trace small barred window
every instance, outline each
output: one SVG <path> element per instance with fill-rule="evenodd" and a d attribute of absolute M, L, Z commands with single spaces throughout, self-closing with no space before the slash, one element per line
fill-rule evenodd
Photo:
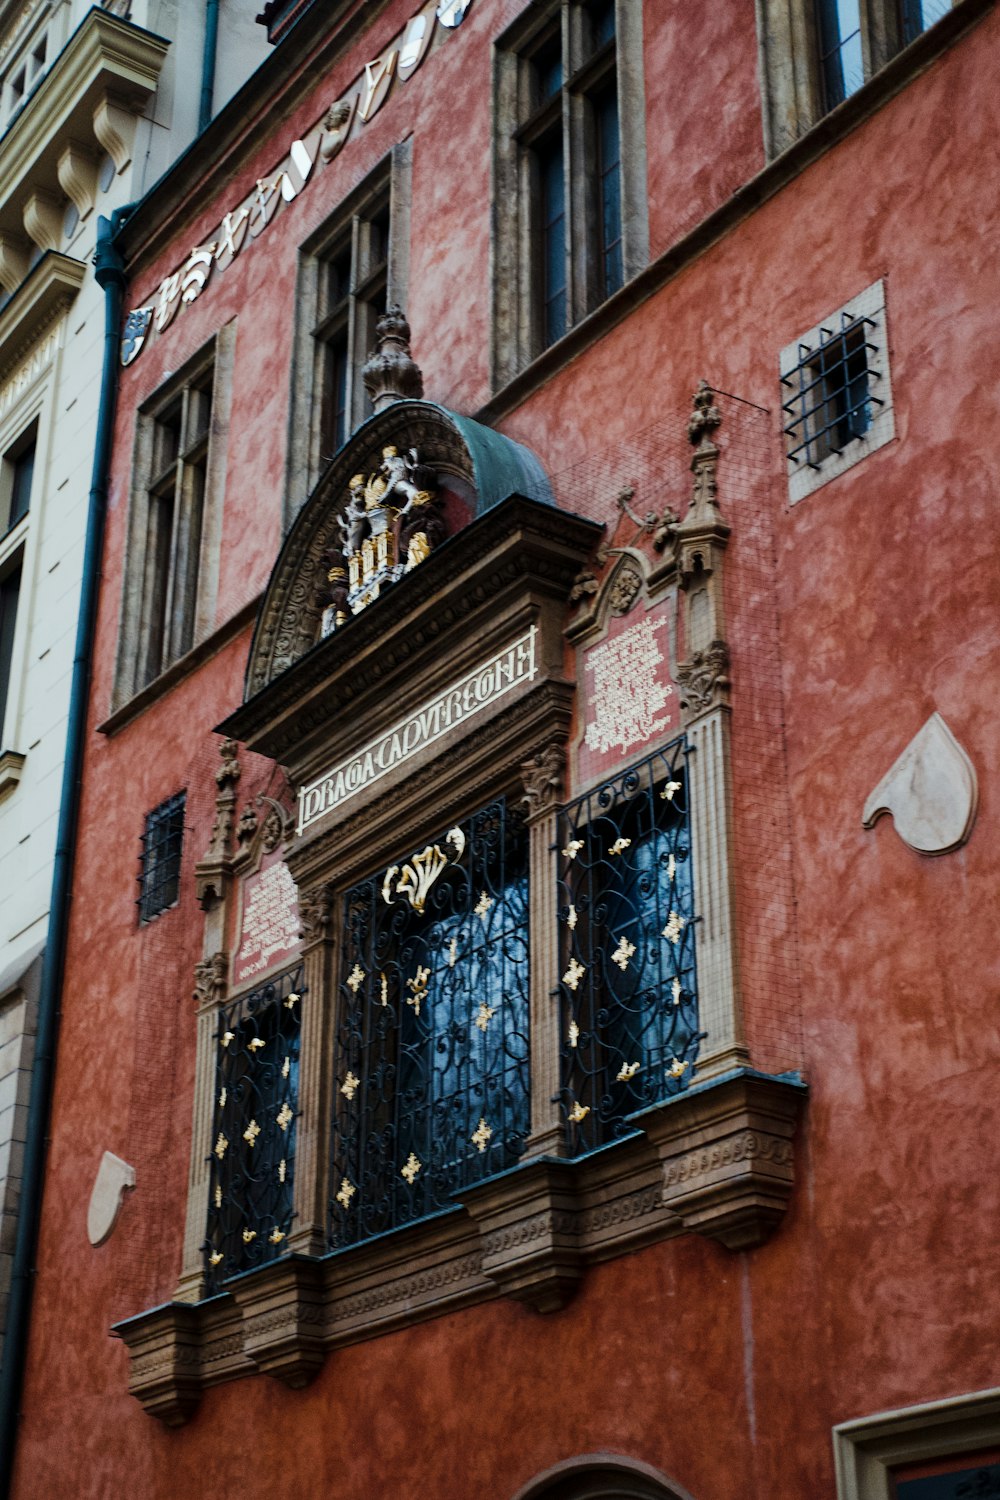
<path fill-rule="evenodd" d="M 794 503 L 864 458 L 895 436 L 885 322 L 884 289 L 878 282 L 782 351 L 780 366 L 790 501 Z"/>
<path fill-rule="evenodd" d="M 682 736 L 649 759 L 570 804 L 559 818 L 559 925 L 561 941 L 562 1094 L 570 1154 L 580 1154 L 633 1131 L 628 1117 L 675 1094 L 689 1083 L 699 1046 L 691 843 L 687 798 L 686 739 Z"/>
<path fill-rule="evenodd" d="M 185 795 L 182 791 L 161 804 L 147 815 L 141 845 L 138 907 L 140 923 L 148 922 L 176 903 L 178 896 L 184 824 Z"/>

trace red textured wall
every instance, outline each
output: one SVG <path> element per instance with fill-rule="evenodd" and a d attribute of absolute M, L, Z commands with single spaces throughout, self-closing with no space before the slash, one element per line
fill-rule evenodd
<path fill-rule="evenodd" d="M 194 1053 L 192 974 L 201 944 L 191 865 L 209 842 L 217 742 L 210 729 L 240 699 L 249 630 L 113 738 L 90 733 L 50 1157 L 15 1497 L 338 1495 L 343 1500 L 505 1497 L 560 1458 L 608 1448 L 659 1466 L 699 1500 L 792 1500 L 833 1493 L 830 1425 L 856 1415 L 994 1385 L 998 1327 L 993 1246 L 1000 1193 L 984 1147 L 1000 1125 L 994 924 L 998 829 L 996 489 L 1000 355 L 995 314 L 997 92 L 993 75 L 1000 20 L 994 12 L 952 52 L 539 391 L 501 425 L 541 454 L 563 503 L 610 521 L 622 482 L 636 485 L 638 510 L 684 498 L 684 420 L 699 377 L 751 406 L 725 401 L 719 500 L 734 529 L 727 567 L 728 630 L 734 654 L 733 735 L 740 951 L 749 1036 L 761 1066 L 802 1068 L 811 1090 L 790 1214 L 765 1248 L 737 1256 L 695 1237 L 662 1244 L 591 1271 L 572 1306 L 547 1318 L 499 1301 L 334 1353 L 308 1391 L 292 1392 L 261 1376 L 211 1390 L 189 1426 L 168 1432 L 127 1396 L 127 1357 L 107 1327 L 172 1295 L 181 1259 Z M 398 138 L 414 131 L 410 320 L 428 397 L 470 412 L 488 396 L 488 47 L 518 5 L 477 0 L 467 21 L 266 233 L 122 377 L 91 724 L 110 704 L 135 407 L 229 318 L 239 317 L 219 621 L 263 588 L 279 543 L 297 246 Z M 752 3 L 645 6 L 652 239 L 658 251 L 761 163 Z M 785 344 L 881 275 L 886 281 L 897 439 L 791 510 L 786 506 L 776 357 Z M 978 769 L 981 810 L 969 845 L 939 860 L 914 855 L 887 821 L 861 829 L 864 798 L 934 708 L 943 714 Z M 223 193 L 177 235 L 136 283 L 136 305 L 407 18 L 409 4 L 395 3 Z M 181 906 L 138 933 L 133 903 L 142 813 L 185 784 L 190 795 Z M 91 1251 L 83 1228 L 93 1175 L 105 1147 L 135 1164 L 138 1183 L 109 1242 Z M 246 757 L 241 802 L 267 770 Z"/>

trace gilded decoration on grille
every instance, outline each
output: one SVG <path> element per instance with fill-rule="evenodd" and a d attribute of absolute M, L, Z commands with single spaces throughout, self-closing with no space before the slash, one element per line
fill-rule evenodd
<path fill-rule="evenodd" d="M 353 992 L 356 994 L 359 988 L 363 984 L 365 977 L 365 971 L 356 963 L 346 982 Z"/>
<path fill-rule="evenodd" d="M 258 1037 L 251 1040 L 247 1045 L 247 1050 L 252 1054 L 264 1047 L 265 1043 L 263 1039 Z"/>
<path fill-rule="evenodd" d="M 339 540 L 322 555 L 318 602 L 322 611 L 321 636 L 329 636 L 379 597 L 380 593 L 426 559 L 447 534 L 443 499 L 435 470 L 422 462 L 415 447 L 401 453 L 395 445 L 384 446 L 378 470 L 368 474 L 357 474 L 350 480 L 345 504 L 335 519 Z"/>
<path fill-rule="evenodd" d="M 476 905 L 473 909 L 476 915 L 485 920 L 488 912 L 493 903 L 493 901 L 486 891 L 483 891 Z"/>
<path fill-rule="evenodd" d="M 682 1091 L 690 1083 L 700 1044 L 695 954 L 696 919 L 689 815 L 686 737 L 682 735 L 644 760 L 588 791 L 559 812 L 554 846 L 573 851 L 573 859 L 559 864 L 556 898 L 560 937 L 561 1072 L 559 1096 L 568 1125 L 566 1148 L 574 1156 L 635 1132 L 634 1115 Z"/>
<path fill-rule="evenodd" d="M 235 1039 L 235 1033 L 230 1031 L 226 1031 L 221 1038 L 221 1046 L 224 1048 L 228 1047 L 231 1042 Z"/>
<path fill-rule="evenodd" d="M 219 1096 L 218 1103 L 220 1107 L 224 1107 L 227 1101 L 227 1091 L 225 1087 L 223 1087 Z"/>
<path fill-rule="evenodd" d="M 340 1092 L 349 1100 L 353 1099 L 360 1085 L 360 1080 L 353 1072 L 349 1070 L 341 1086 Z"/>
<path fill-rule="evenodd" d="M 340 1187 L 335 1196 L 337 1201 L 344 1209 L 348 1209 L 357 1189 L 346 1177 L 342 1179 Z"/>
<path fill-rule="evenodd" d="M 483 1001 L 479 1006 L 475 1020 L 475 1024 L 481 1031 L 485 1033 L 491 1020 L 495 1013 L 495 1008 L 488 1005 Z"/>
<path fill-rule="evenodd" d="M 281 1109 L 275 1118 L 278 1125 L 283 1132 L 287 1131 L 289 1125 L 294 1117 L 294 1114 L 286 1100 L 282 1105 Z"/>
<path fill-rule="evenodd" d="M 571 840 L 561 851 L 564 857 L 574 861 L 578 854 L 585 846 L 583 840 Z"/>
<path fill-rule="evenodd" d="M 292 1010 L 299 1001 L 300 999 L 300 995 L 293 992 L 288 995 L 284 1002 L 285 1008 Z"/>
<path fill-rule="evenodd" d="M 476 1145 L 479 1152 L 484 1153 L 488 1144 L 494 1133 L 487 1123 L 483 1116 L 480 1120 L 477 1128 L 473 1133 L 470 1139 Z"/>
<path fill-rule="evenodd" d="M 280 1244 L 286 1237 L 284 1233 L 279 1229 L 276 1226 L 268 1237 L 269 1243 L 276 1245 Z"/>
<path fill-rule="evenodd" d="M 220 1132 L 214 1150 L 215 1154 L 221 1162 L 224 1157 L 229 1145 L 227 1138 Z"/>
<path fill-rule="evenodd" d="M 287 1172 L 287 1163 L 285 1159 L 281 1159 L 278 1164 L 277 1172 L 278 1178 L 280 1183 L 285 1183 Z"/>
<path fill-rule="evenodd" d="M 416 976 L 406 981 L 407 988 L 411 990 L 411 995 L 407 997 L 407 1003 L 413 1007 L 416 1015 L 420 1016 L 421 1004 L 427 997 L 428 984 L 430 977 L 430 968 L 418 965 Z"/>
<path fill-rule="evenodd" d="M 566 971 L 563 976 L 563 981 L 571 990 L 576 991 L 581 980 L 584 976 L 586 972 L 585 967 L 574 957 L 571 961 Z"/>
<path fill-rule="evenodd" d="M 626 937 L 622 936 L 619 941 L 618 946 L 612 954 L 612 960 L 623 972 L 627 970 L 631 959 L 637 951 L 635 946 Z"/>
<path fill-rule="evenodd" d="M 413 1152 L 411 1152 L 405 1164 L 401 1170 L 401 1174 L 412 1187 L 417 1177 L 421 1170 L 422 1164 Z"/>
<path fill-rule="evenodd" d="M 261 1131 L 261 1127 L 257 1124 L 255 1120 L 251 1120 L 249 1124 L 243 1133 L 243 1138 L 252 1149 Z"/>
<path fill-rule="evenodd" d="M 667 922 L 663 930 L 662 936 L 675 945 L 679 944 L 685 923 L 685 919 L 675 911 L 671 911 Z"/>

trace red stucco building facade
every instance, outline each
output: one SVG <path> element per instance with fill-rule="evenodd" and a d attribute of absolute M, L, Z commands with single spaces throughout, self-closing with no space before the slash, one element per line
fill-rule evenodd
<path fill-rule="evenodd" d="M 994 520 L 999 344 L 995 316 L 995 5 L 960 0 L 881 54 L 866 16 L 866 80 L 826 113 L 792 76 L 812 12 L 732 0 L 708 9 L 621 0 L 607 8 L 480 1 L 269 8 L 272 59 L 142 205 L 119 238 L 137 311 L 124 332 L 81 825 L 14 1495 L 672 1496 L 697 1500 L 798 1500 L 804 1494 L 931 1500 L 993 1491 L 1000 1451 L 993 1248 L 998 714 L 989 688 L 1000 665 Z M 482 881 L 482 901 L 518 901 L 526 959 L 489 980 L 479 946 L 463 1048 L 484 1003 L 525 1045 L 501 1067 L 507 1123 L 470 1056 L 456 1063 L 487 1134 L 450 1198 L 415 1198 L 435 1169 L 398 1107 L 366 1230 L 344 1227 L 373 1198 L 346 1142 L 343 1026 L 365 997 L 416 1026 L 407 943 L 433 945 L 406 898 L 405 866 L 429 848 L 456 869 L 473 856 L 479 811 L 502 793 L 512 827 L 527 810 L 503 886 Z M 296 1124 L 293 1196 L 270 1199 L 257 1228 L 209 1218 L 236 1189 L 219 1152 L 222 1016 L 257 983 L 239 925 L 255 881 L 276 860 L 297 882 L 301 939 L 265 918 L 260 969 L 300 1027 L 285 1084 Z M 378 921 L 405 910 L 381 970 L 353 935 L 350 901 L 372 880 Z M 156 854 L 149 815 L 183 793 L 180 855 Z M 351 600 L 377 562 L 375 516 L 387 512 L 399 575 Z M 337 523 L 357 472 L 372 564 Z M 405 725 L 461 688 L 453 720 L 408 746 Z M 636 858 L 631 884 L 607 840 L 581 897 L 600 816 Z M 94 1190 L 103 1153 L 134 1169 L 134 1191 Z M 433 940 L 482 938 L 470 910 Z M 531 650 L 531 667 L 501 678 L 503 652 Z M 386 447 L 408 456 L 407 479 L 381 466 Z M 271 1125 L 246 1151 L 285 1150 Z M 292 1032 L 260 1029 L 262 1059 Z"/>

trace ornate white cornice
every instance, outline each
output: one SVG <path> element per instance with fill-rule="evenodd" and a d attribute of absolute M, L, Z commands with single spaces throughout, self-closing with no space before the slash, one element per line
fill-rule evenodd
<path fill-rule="evenodd" d="M 112 154 L 119 172 L 128 163 L 131 129 L 157 84 L 169 42 L 104 11 L 93 9 L 78 28 L 0 142 L 0 232 L 24 235 L 24 209 L 32 194 L 50 193 L 58 200 L 65 196 L 59 180 L 60 160 L 70 142 L 96 151 L 107 145 L 108 121 L 113 122 L 115 143 L 123 143 Z"/>

